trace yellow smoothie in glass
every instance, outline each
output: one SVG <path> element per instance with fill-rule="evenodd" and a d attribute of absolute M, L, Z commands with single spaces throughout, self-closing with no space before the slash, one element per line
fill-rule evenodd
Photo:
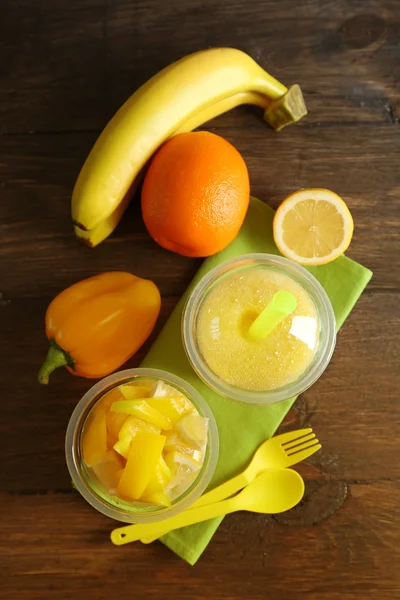
<path fill-rule="evenodd" d="M 317 308 L 307 291 L 296 281 L 284 273 L 261 266 L 243 269 L 219 279 L 204 299 L 199 309 L 196 326 L 196 337 L 199 350 L 205 362 L 217 377 L 227 383 L 243 389 L 256 391 L 277 389 L 293 382 L 300 378 L 313 362 L 320 334 L 320 325 Z M 285 290 L 296 296 L 297 308 L 272 330 L 263 340 L 253 340 L 248 332 L 250 326 L 279 290 Z"/>

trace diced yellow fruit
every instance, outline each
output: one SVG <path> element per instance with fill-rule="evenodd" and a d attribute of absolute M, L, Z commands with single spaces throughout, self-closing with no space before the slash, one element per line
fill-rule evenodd
<path fill-rule="evenodd" d="M 106 413 L 109 411 L 111 406 L 113 402 L 123 399 L 121 393 L 118 388 L 114 388 L 103 396 L 101 400 L 104 406 Z"/>
<path fill-rule="evenodd" d="M 116 472 L 115 477 L 116 475 L 117 488 L 119 483 L 119 482 L 121 478 L 125 467 L 123 467 L 123 468 Z M 126 465 L 126 460 L 125 463 Z"/>
<path fill-rule="evenodd" d="M 166 441 L 164 449 L 166 452 L 178 451 L 193 457 L 195 459 L 202 454 L 194 444 L 190 445 L 184 440 L 182 438 L 177 431 L 174 429 L 165 433 L 166 437 Z"/>
<path fill-rule="evenodd" d="M 164 458 L 166 464 L 174 476 L 176 474 L 180 466 L 187 468 L 192 472 L 198 471 L 201 467 L 201 462 L 186 454 L 176 451 L 172 451 L 174 452 L 167 453 Z"/>
<path fill-rule="evenodd" d="M 199 415 L 186 414 L 177 424 L 176 429 L 185 441 L 187 441 L 190 445 L 194 444 L 198 448 L 202 447 L 207 443 L 208 423 L 208 419 Z"/>
<path fill-rule="evenodd" d="M 82 442 L 82 451 L 83 459 L 87 466 L 91 467 L 101 461 L 107 451 L 107 440 L 106 417 L 104 405 L 100 402 L 90 413 L 84 427 Z"/>
<path fill-rule="evenodd" d="M 102 460 L 92 467 L 94 472 L 101 484 L 102 484 L 109 494 L 115 495 L 120 476 L 119 472 L 123 470 L 123 461 L 114 450 L 109 450 L 104 455 Z"/>
<path fill-rule="evenodd" d="M 159 475 L 160 480 L 162 480 L 162 484 L 164 485 L 169 482 L 172 477 L 172 475 L 169 468 L 166 463 L 162 455 L 159 462 L 157 466 L 157 472 Z"/>
<path fill-rule="evenodd" d="M 137 379 L 133 381 L 128 384 L 132 387 L 137 387 L 144 388 L 148 391 L 149 397 L 152 396 L 152 391 L 154 388 L 154 382 L 150 380 L 141 379 Z"/>
<path fill-rule="evenodd" d="M 157 465 L 155 472 L 151 478 L 144 492 L 141 497 L 141 501 L 167 506 L 170 505 L 170 501 L 164 492 L 166 485 L 172 480 L 172 474 L 165 462 L 162 456 L 161 456 Z"/>
<path fill-rule="evenodd" d="M 114 436 L 110 431 L 107 431 L 107 449 L 109 450 L 113 449 L 114 445 L 118 442 L 118 437 Z"/>
<path fill-rule="evenodd" d="M 118 401 L 112 404 L 111 410 L 117 412 L 136 416 L 162 429 L 167 430 L 171 429 L 172 425 L 168 418 L 164 416 L 154 408 L 149 405 L 146 400 L 143 399 L 139 400 L 128 400 Z"/>
<path fill-rule="evenodd" d="M 150 492 L 145 491 L 140 500 L 151 504 L 169 507 L 172 505 L 171 501 L 167 494 L 162 491 L 158 491 Z"/>
<path fill-rule="evenodd" d="M 165 487 L 170 481 L 172 478 L 172 474 L 169 468 L 165 462 L 162 456 L 161 456 L 154 473 L 149 482 L 146 488 L 145 493 L 151 493 L 157 491 L 163 491 Z"/>
<path fill-rule="evenodd" d="M 155 398 L 162 397 L 171 396 L 176 397 L 174 396 L 179 396 L 183 395 L 177 391 L 179 390 L 177 390 L 168 384 L 161 380 L 159 380 L 155 386 L 151 396 Z"/>
<path fill-rule="evenodd" d="M 106 414 L 106 421 L 107 429 L 111 434 L 117 438 L 122 427 L 128 417 L 128 415 L 122 413 L 118 413 L 110 409 Z"/>
<path fill-rule="evenodd" d="M 154 474 L 161 455 L 163 447 L 165 443 L 165 436 L 145 431 L 138 431 L 132 440 L 126 466 L 123 472 L 117 488 L 118 495 L 124 498 L 135 500 L 140 499 L 150 480 Z"/>
<path fill-rule="evenodd" d="M 132 384 L 126 384 L 118 387 L 119 392 L 120 391 L 125 400 L 131 400 L 145 398 L 150 397 L 151 393 L 151 388 L 147 386 L 136 385 Z"/>
<path fill-rule="evenodd" d="M 185 396 L 167 396 L 165 397 L 153 397 L 146 400 L 148 404 L 170 420 L 173 427 L 176 422 L 186 414 L 192 411 L 194 407 L 190 401 Z"/>
<path fill-rule="evenodd" d="M 161 429 L 137 417 L 124 415 L 126 419 L 119 432 L 118 441 L 114 446 L 114 450 L 127 459 L 132 439 L 140 431 L 146 431 L 157 434 L 161 434 Z"/>
<path fill-rule="evenodd" d="M 197 476 L 196 471 L 191 473 L 184 473 L 176 478 L 177 483 L 170 488 L 170 494 L 173 499 L 177 498 L 187 490 L 193 483 Z M 171 482 L 172 484 L 175 482 Z"/>

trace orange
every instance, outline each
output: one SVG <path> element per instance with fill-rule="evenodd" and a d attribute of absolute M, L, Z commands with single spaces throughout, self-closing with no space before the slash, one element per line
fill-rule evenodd
<path fill-rule="evenodd" d="M 144 180 L 141 198 L 143 219 L 150 234 L 156 242 L 165 248 L 185 256 L 202 257 L 214 254 L 226 247 L 236 236 L 244 220 L 249 202 L 250 189 L 248 172 L 244 160 L 236 148 L 223 138 L 209 132 L 202 131 L 178 134 L 163 145 L 153 157 Z"/>

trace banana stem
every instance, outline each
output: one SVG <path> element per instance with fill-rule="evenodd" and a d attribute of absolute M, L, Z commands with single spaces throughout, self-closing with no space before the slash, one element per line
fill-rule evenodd
<path fill-rule="evenodd" d="M 301 90 L 299 86 L 295 84 L 282 96 L 275 100 L 271 101 L 264 114 L 264 120 L 270 124 L 275 130 L 279 130 L 289 124 L 297 121 L 307 114 L 307 110 Z"/>
<path fill-rule="evenodd" d="M 70 355 L 61 349 L 54 339 L 50 339 L 50 347 L 48 351 L 47 355 L 39 371 L 38 375 L 39 383 L 47 385 L 49 382 L 49 377 L 52 372 L 56 369 L 62 366 L 68 366 L 73 367 L 75 362 Z"/>

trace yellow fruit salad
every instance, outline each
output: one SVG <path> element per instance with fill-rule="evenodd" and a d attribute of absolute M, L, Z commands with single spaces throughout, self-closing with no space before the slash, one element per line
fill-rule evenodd
<path fill-rule="evenodd" d="M 185 394 L 162 379 L 136 379 L 115 387 L 103 395 L 93 407 L 86 418 L 81 437 L 81 454 L 90 484 L 104 488 L 108 495 L 122 501 L 168 507 L 192 485 L 201 471 L 205 457 L 208 437 L 209 419 L 201 414 Z"/>

